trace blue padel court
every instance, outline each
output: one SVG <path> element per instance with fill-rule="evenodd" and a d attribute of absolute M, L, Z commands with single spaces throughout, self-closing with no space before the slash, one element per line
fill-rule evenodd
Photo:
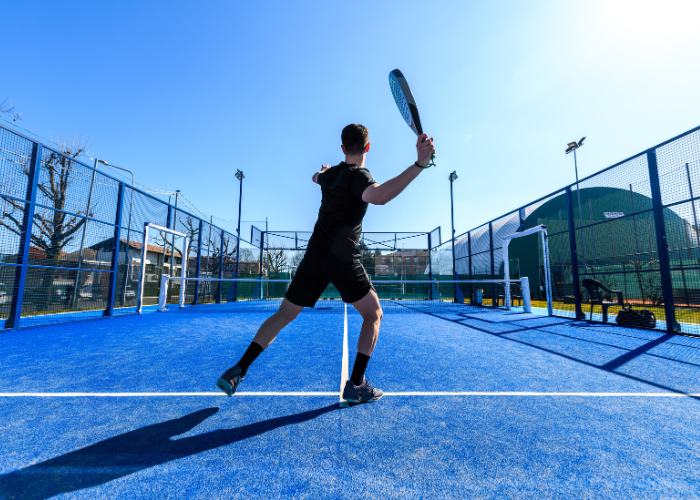
<path fill-rule="evenodd" d="M 302 313 L 255 362 L 235 396 L 229 399 L 214 386 L 218 375 L 237 360 L 270 312 L 220 313 L 157 313 L 3 333 L 0 342 L 3 375 L 0 379 L 0 439 L 3 449 L 0 467 L 0 499 L 226 498 L 399 499 L 436 498 L 672 498 L 697 496 L 700 486 L 700 339 L 516 312 L 463 306 L 452 311 L 387 313 L 366 377 L 386 394 L 379 402 L 345 407 L 339 395 L 355 356 L 355 345 L 362 320 L 356 312 Z"/>

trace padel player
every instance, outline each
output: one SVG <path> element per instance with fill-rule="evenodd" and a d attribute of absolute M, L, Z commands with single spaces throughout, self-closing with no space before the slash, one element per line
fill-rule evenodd
<path fill-rule="evenodd" d="M 429 165 L 434 152 L 433 139 L 424 134 L 417 138 L 417 161 L 396 177 L 382 184 L 376 183 L 368 170 L 364 168 L 366 156 L 370 149 L 367 128 L 358 124 L 351 124 L 342 129 L 341 138 L 345 161 L 333 167 L 326 165 L 311 178 L 322 187 L 322 200 L 318 218 L 304 256 L 278 310 L 262 324 L 250 345 L 237 364 L 225 372 L 217 381 L 217 386 L 229 396 L 233 395 L 253 362 L 273 341 L 281 330 L 298 316 L 304 307 L 313 307 L 330 282 L 335 286 L 344 302 L 352 304 L 363 318 L 357 349 L 357 355 L 350 379 L 346 383 L 343 394 L 345 400 L 355 403 L 376 401 L 382 397 L 382 391 L 371 386 L 364 374 L 378 337 L 382 315 L 379 300 L 369 277 L 362 265 L 358 245 L 362 230 L 362 222 L 369 204 L 383 205 L 395 198 Z"/>

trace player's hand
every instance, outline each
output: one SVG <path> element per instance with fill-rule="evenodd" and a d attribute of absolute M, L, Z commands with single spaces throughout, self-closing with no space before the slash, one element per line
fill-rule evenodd
<path fill-rule="evenodd" d="M 326 165 L 322 165 L 322 169 L 320 171 L 316 172 L 312 178 L 312 179 L 314 183 L 318 183 L 318 175 L 330 169 L 332 167 L 328 164 Z"/>
<path fill-rule="evenodd" d="M 418 158 L 417 161 L 418 165 L 425 166 L 430 165 L 432 156 L 435 154 L 435 150 L 432 137 L 429 138 L 427 134 L 421 134 L 417 140 L 417 154 Z"/>

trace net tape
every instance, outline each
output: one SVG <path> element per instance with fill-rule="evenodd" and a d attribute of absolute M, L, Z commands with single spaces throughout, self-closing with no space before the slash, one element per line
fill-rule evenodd
<path fill-rule="evenodd" d="M 526 277 L 518 280 L 460 280 L 456 281 L 418 280 L 379 280 L 372 282 L 384 311 L 393 313 L 397 312 L 456 313 L 478 310 L 509 309 L 506 300 L 511 296 L 513 303 L 510 308 L 518 311 L 531 312 L 529 283 Z M 283 299 L 292 280 L 252 279 L 173 278 L 163 274 L 160 292 L 159 311 L 173 310 L 196 312 L 248 312 L 275 311 Z M 305 308 L 305 311 L 322 312 L 335 311 L 342 312 L 343 304 L 340 294 L 333 285 L 329 284 L 314 308 Z M 504 292 L 510 284 L 510 295 Z M 181 289 L 184 280 L 184 294 Z"/>

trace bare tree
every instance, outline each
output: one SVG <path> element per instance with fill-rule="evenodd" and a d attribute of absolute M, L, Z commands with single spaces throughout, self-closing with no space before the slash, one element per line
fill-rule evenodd
<path fill-rule="evenodd" d="M 240 251 L 240 261 L 243 262 L 253 262 L 257 263 L 258 258 L 256 254 L 253 250 L 246 248 L 242 248 Z"/>
<path fill-rule="evenodd" d="M 221 235 L 221 230 L 215 230 L 213 226 L 209 224 L 209 228 L 204 230 L 202 237 L 202 247 L 213 250 L 211 254 L 207 256 L 205 263 L 206 272 L 217 278 L 221 263 L 221 243 L 220 239 Z"/>
<path fill-rule="evenodd" d="M 168 233 L 162 231 L 158 231 L 155 236 L 154 243 L 163 249 L 164 263 L 169 250 L 172 252 L 171 265 L 171 273 L 174 277 L 175 261 L 176 258 L 181 258 L 182 266 L 189 265 L 189 260 L 191 257 L 189 255 L 186 263 L 182 258 L 182 249 L 178 246 L 177 237 Z M 195 218 L 190 215 L 177 211 L 177 221 L 181 226 L 176 228 L 179 232 L 183 232 L 189 237 L 189 249 L 198 244 L 197 240 L 199 233 L 199 219 Z"/>
<path fill-rule="evenodd" d="M 75 234 L 83 227 L 86 221 L 84 216 L 93 217 L 96 201 L 91 202 L 91 207 L 77 211 L 77 216 L 65 213 L 68 191 L 74 180 L 76 164 L 73 160 L 87 151 L 87 140 L 75 138 L 71 142 L 58 140 L 60 154 L 47 149 L 48 157 L 44 156 L 38 186 L 38 190 L 42 197 L 43 204 L 52 208 L 37 207 L 35 211 L 29 245 L 41 252 L 45 266 L 57 267 L 66 247 L 79 235 Z M 2 212 L 1 226 L 18 235 L 22 236 L 25 203 L 5 198 L 2 205 Z M 41 285 L 36 292 L 47 297 L 54 278 L 52 272 L 44 272 Z M 31 160 L 27 159 L 16 164 L 29 181 L 31 174 Z M 49 304 L 42 300 L 34 305 L 48 309 Z"/>
<path fill-rule="evenodd" d="M 268 272 L 268 277 L 273 278 L 272 274 L 274 273 L 277 275 L 285 270 L 288 264 L 288 258 L 284 250 L 276 250 L 278 251 L 268 250 L 265 255 L 265 260 Z"/>
<path fill-rule="evenodd" d="M 161 231 L 157 231 L 154 235 L 154 245 L 162 250 L 163 258 L 163 270 L 165 267 L 165 263 L 169 260 L 170 269 L 169 272 L 173 278 L 175 275 L 175 257 L 182 257 L 182 253 L 181 251 L 174 242 L 175 237 L 169 233 Z"/>
<path fill-rule="evenodd" d="M 228 265 L 233 265 L 235 269 L 237 254 L 237 242 L 235 238 L 224 238 L 222 242 L 222 250 L 224 262 L 224 273 Z"/>
<path fill-rule="evenodd" d="M 255 252 L 249 248 L 240 248 L 239 269 L 239 277 L 246 275 L 253 275 L 259 273 L 259 253 Z"/>
<path fill-rule="evenodd" d="M 21 115 L 15 111 L 15 109 L 7 99 L 0 103 L 0 117 L 4 117 L 7 116 L 13 120 L 11 121 L 17 121 L 21 120 Z"/>
<path fill-rule="evenodd" d="M 305 255 L 305 250 L 301 251 L 295 251 L 292 256 L 290 265 L 295 269 L 299 266 Z"/>
<path fill-rule="evenodd" d="M 185 234 L 187 234 L 189 239 L 189 245 L 191 249 L 194 246 L 198 245 L 196 238 L 198 238 L 200 225 L 199 220 L 189 215 L 182 214 L 186 216 L 182 219 L 178 218 L 178 219 L 184 230 Z M 187 267 L 189 271 L 190 258 L 196 260 L 196 254 L 193 258 L 188 255 Z M 185 265 L 183 262 L 183 266 Z"/>

